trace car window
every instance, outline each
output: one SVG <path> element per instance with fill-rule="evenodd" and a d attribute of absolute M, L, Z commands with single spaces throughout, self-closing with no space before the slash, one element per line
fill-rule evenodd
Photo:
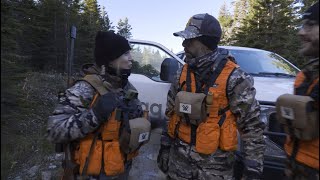
<path fill-rule="evenodd" d="M 295 76 L 298 72 L 298 70 L 291 65 L 278 55 L 277 54 L 265 51 L 261 51 L 241 50 L 234 50 L 230 49 L 229 52 L 230 50 L 231 55 L 235 58 L 237 62 L 243 70 L 251 74 L 256 75 L 269 73 L 270 74 L 275 73 L 292 75 Z"/>
<path fill-rule="evenodd" d="M 160 79 L 160 75 L 161 65 L 164 60 L 164 59 L 169 58 L 173 58 L 173 57 L 160 48 L 152 45 L 146 44 L 141 44 L 135 43 L 137 44 L 131 44 L 133 45 L 131 53 L 134 61 L 133 62 L 132 73 L 141 74 L 146 76 L 153 80 L 157 81 L 161 81 Z"/>
<path fill-rule="evenodd" d="M 177 54 L 178 57 L 183 60 L 184 56 L 184 53 L 181 53 Z"/>

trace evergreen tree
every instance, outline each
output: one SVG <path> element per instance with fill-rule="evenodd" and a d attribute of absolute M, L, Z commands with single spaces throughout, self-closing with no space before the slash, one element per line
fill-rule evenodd
<path fill-rule="evenodd" d="M 102 31 L 105 31 L 114 30 L 114 26 L 112 26 L 112 23 L 109 18 L 108 14 L 105 9 L 105 7 L 103 7 L 101 14 L 102 21 L 101 19 L 102 25 Z"/>
<path fill-rule="evenodd" d="M 235 36 L 235 41 L 234 45 L 241 46 L 252 47 L 272 51 L 277 53 L 293 62 L 300 55 L 292 52 L 297 52 L 296 42 L 295 42 L 298 37 L 296 35 L 297 32 L 295 24 L 296 20 L 295 9 L 293 0 L 250 0 L 249 8 L 249 12 Z"/>
<path fill-rule="evenodd" d="M 236 35 L 239 31 L 239 29 L 242 25 L 244 20 L 248 15 L 249 11 L 249 0 L 235 0 L 237 1 L 233 2 L 234 10 L 233 19 L 233 23 L 230 31 L 232 32 L 231 37 L 229 40 L 228 44 L 230 44 L 234 43 L 233 40 L 234 38 L 235 40 L 235 33 Z"/>
<path fill-rule="evenodd" d="M 102 30 L 102 26 L 100 12 L 100 8 L 98 4 L 97 5 L 97 0 L 84 0 L 82 5 L 81 6 L 80 22 L 78 26 L 76 44 L 75 60 L 76 64 L 75 63 L 75 68 L 79 70 L 82 64 L 87 63 L 93 63 L 94 61 L 93 57 L 94 53 L 93 54 L 95 38 L 97 31 Z"/>
<path fill-rule="evenodd" d="M 117 26 L 117 34 L 118 34 L 128 39 L 132 37 L 132 33 L 131 32 L 132 28 L 128 21 L 128 18 L 123 19 L 125 20 L 120 19 Z"/>
<path fill-rule="evenodd" d="M 222 35 L 221 44 L 227 45 L 230 40 L 231 35 L 232 31 L 233 18 L 231 13 L 229 11 L 226 3 L 225 1 L 223 5 L 220 9 L 218 20 L 219 20 L 222 30 Z"/>
<path fill-rule="evenodd" d="M 233 27 L 235 28 L 239 28 L 241 25 L 243 21 L 247 16 L 249 11 L 249 0 L 238 0 L 234 2 L 233 1 L 234 9 L 234 16 Z"/>
<path fill-rule="evenodd" d="M 33 50 L 32 66 L 40 70 L 47 70 L 54 69 L 58 70 L 63 71 L 64 62 L 67 54 L 65 49 L 67 48 L 66 39 L 65 37 L 66 35 L 68 19 L 65 13 L 70 11 L 66 0 L 39 0 L 38 3 L 38 12 L 37 10 L 38 17 L 36 18 L 34 23 L 35 29 L 29 33 L 35 34 L 34 35 L 33 39 L 36 46 Z"/>
<path fill-rule="evenodd" d="M 2 57 L 9 54 L 16 53 L 18 49 L 18 44 L 16 40 L 17 37 L 22 34 L 22 32 L 21 28 L 22 24 L 17 17 L 18 11 L 17 13 L 18 3 L 19 2 L 7 0 L 1 0 L 1 56 Z M 1 58 L 1 63 L 3 59 Z"/>
<path fill-rule="evenodd" d="M 295 3 L 301 7 L 300 10 L 300 14 L 304 13 L 308 8 L 318 1 L 319 0 L 296 0 Z"/>

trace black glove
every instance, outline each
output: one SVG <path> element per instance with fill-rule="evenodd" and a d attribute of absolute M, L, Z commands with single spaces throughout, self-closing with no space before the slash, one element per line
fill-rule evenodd
<path fill-rule="evenodd" d="M 161 146 L 157 159 L 157 163 L 160 170 L 164 173 L 166 173 L 168 171 L 169 157 L 170 150 L 170 146 L 161 145 Z"/>
<path fill-rule="evenodd" d="M 234 176 L 235 180 L 241 180 L 243 175 L 244 169 L 245 167 L 243 161 L 243 157 L 241 153 L 242 152 L 236 151 L 235 156 L 234 169 L 233 167 L 234 171 Z"/>
<path fill-rule="evenodd" d="M 108 120 L 108 118 L 115 109 L 116 108 L 120 105 L 120 103 L 115 93 L 110 92 L 108 93 L 103 95 L 99 97 L 98 101 L 96 102 L 92 108 L 92 110 L 94 114 L 97 118 L 99 122 L 104 122 Z"/>

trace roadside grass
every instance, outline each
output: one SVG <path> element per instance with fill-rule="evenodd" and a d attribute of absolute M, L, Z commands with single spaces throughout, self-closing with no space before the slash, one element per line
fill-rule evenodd
<path fill-rule="evenodd" d="M 16 63 L 1 59 L 1 144 L 1 179 L 7 179 L 18 174 L 26 168 L 31 168 L 32 166 L 44 163 L 43 157 L 50 154 L 54 153 L 54 144 L 52 144 L 45 139 L 46 126 L 48 117 L 52 112 L 57 102 L 57 93 L 65 89 L 66 79 L 64 75 L 51 72 L 49 73 L 25 71 L 26 68 L 18 66 Z"/>

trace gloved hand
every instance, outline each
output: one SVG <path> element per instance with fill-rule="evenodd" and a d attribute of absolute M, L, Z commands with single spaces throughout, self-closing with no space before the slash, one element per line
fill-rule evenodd
<path fill-rule="evenodd" d="M 162 145 L 161 146 L 157 159 L 157 163 L 160 170 L 164 173 L 166 173 L 168 171 L 169 157 L 170 150 L 170 146 Z"/>
<path fill-rule="evenodd" d="M 242 152 L 236 151 L 235 156 L 235 161 L 233 166 L 235 167 L 233 167 L 234 171 L 234 175 L 233 175 L 235 179 L 236 180 L 241 180 L 243 175 L 244 169 L 245 167 L 243 161 L 243 157 L 241 153 Z"/>
<path fill-rule="evenodd" d="M 99 97 L 99 98 L 92 108 L 92 110 L 94 114 L 97 118 L 99 122 L 103 122 L 107 121 L 108 118 L 115 109 L 117 107 L 120 105 L 120 102 L 117 97 L 117 94 L 113 93 L 114 92 L 110 92 L 108 93 L 103 95 Z"/>

